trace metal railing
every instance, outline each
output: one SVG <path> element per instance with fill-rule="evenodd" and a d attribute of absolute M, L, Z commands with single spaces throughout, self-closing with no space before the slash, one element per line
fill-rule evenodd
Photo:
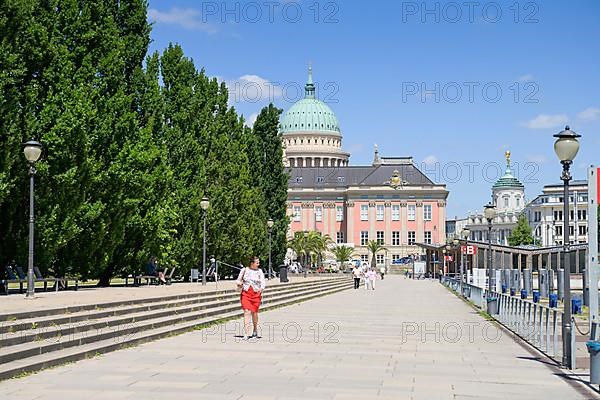
<path fill-rule="evenodd" d="M 487 311 L 487 298 L 495 298 L 498 303 L 498 314 L 489 315 L 499 322 L 516 335 L 534 347 L 561 364 L 563 357 L 562 330 L 562 323 L 563 313 L 560 309 L 554 308 L 518 297 L 496 292 L 491 293 L 486 289 L 463 282 L 462 287 L 462 296 L 470 301 L 481 309 Z M 459 294 L 461 285 L 458 279 L 454 278 L 442 277 L 442 283 Z M 575 341 L 576 335 L 572 335 L 572 369 L 575 369 L 575 352 L 576 346 Z M 575 325 L 571 320 L 572 333 Z"/>

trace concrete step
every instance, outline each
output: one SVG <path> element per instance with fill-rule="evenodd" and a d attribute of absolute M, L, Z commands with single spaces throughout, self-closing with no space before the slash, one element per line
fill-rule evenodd
<path fill-rule="evenodd" d="M 44 310 L 45 316 L 30 315 L 38 312 L 31 313 L 7 314 L 0 315 L 0 334 L 48 327 L 90 319 L 96 319 L 144 311 L 149 311 L 164 308 L 170 304 L 192 304 L 200 302 L 212 301 L 216 298 L 223 298 L 229 296 L 239 296 L 238 291 L 226 290 L 188 294 L 158 298 L 138 299 L 131 301 L 94 304 L 92 308 L 88 305 L 77 306 L 48 310 Z M 337 279 L 326 279 L 322 280 L 272 286 L 266 289 L 270 292 L 276 292 L 295 287 L 306 287 L 335 281 Z"/>
<path fill-rule="evenodd" d="M 205 324 L 217 322 L 227 318 L 240 317 L 242 313 L 238 306 L 230 306 L 216 307 L 207 312 L 200 312 L 178 315 L 173 318 L 159 318 L 150 324 L 140 323 L 126 329 L 114 332 L 108 335 L 96 335 L 95 340 L 87 342 L 83 337 L 78 338 L 80 345 L 65 347 L 58 346 L 55 351 L 45 352 L 26 357 L 15 357 L 13 361 L 0 365 L 0 380 L 10 378 L 26 372 L 31 372 L 54 366 L 87 358 L 100 354 L 180 333 L 185 332 Z M 307 290 L 291 293 L 281 293 L 269 296 L 265 291 L 265 300 L 261 309 L 264 311 L 298 302 L 303 301 L 349 289 L 353 287 L 351 280 L 340 280 L 336 283 L 332 283 Z"/>
<path fill-rule="evenodd" d="M 200 293 L 190 293 L 168 296 L 156 297 L 138 298 L 130 300 L 111 302 L 88 304 L 82 304 L 57 308 L 45 309 L 22 312 L 0 313 L 0 322 L 4 322 L 11 323 L 17 321 L 34 321 L 43 317 L 61 315 L 69 315 L 85 311 L 101 310 L 110 308 L 125 307 L 136 305 L 149 305 L 153 303 L 159 303 L 167 301 L 171 301 L 182 300 L 211 295 L 225 294 L 235 292 L 235 290 L 227 289 L 226 290 L 199 292 Z M 315 280 L 311 280 L 307 282 L 298 282 L 270 285 L 267 287 L 271 290 L 277 290 L 293 286 L 310 284 L 312 283 L 333 281 L 342 278 L 334 277 Z M 8 324 L 2 324 L 3 327 Z M 135 290 L 135 288 L 130 289 Z"/>
<path fill-rule="evenodd" d="M 0 349 L 34 341 L 38 343 L 47 339 L 59 339 L 90 331 L 94 331 L 110 329 L 115 329 L 119 326 L 172 315 L 204 310 L 219 305 L 239 304 L 239 294 L 236 290 L 229 293 L 216 295 L 182 301 L 172 301 L 154 304 L 148 307 L 122 308 L 107 310 L 100 312 L 80 312 L 78 316 L 59 317 L 52 320 L 48 317 L 44 317 L 44 325 L 25 331 L 10 331 L 0 337 Z M 295 293 L 319 287 L 333 283 L 334 282 L 316 282 L 265 291 L 265 299 L 280 293 Z"/>

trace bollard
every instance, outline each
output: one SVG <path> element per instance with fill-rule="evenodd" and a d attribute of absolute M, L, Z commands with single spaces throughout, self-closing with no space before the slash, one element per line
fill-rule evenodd
<path fill-rule="evenodd" d="M 504 269 L 503 271 L 502 269 L 503 279 L 503 284 L 506 285 L 507 288 L 511 287 L 511 271 L 508 269 Z"/>
<path fill-rule="evenodd" d="M 533 301 L 534 303 L 538 303 L 540 298 L 540 294 L 539 291 L 535 290 L 534 289 L 532 296 L 533 297 Z"/>
<path fill-rule="evenodd" d="M 582 299 L 579 297 L 574 297 L 571 299 L 572 307 L 572 313 L 575 314 L 581 314 L 582 312 Z"/>
<path fill-rule="evenodd" d="M 523 275 L 524 289 L 528 292 L 526 293 L 531 293 L 533 289 L 532 286 L 532 274 L 531 270 L 527 269 L 523 269 Z"/>
<path fill-rule="evenodd" d="M 557 272 L 557 292 L 559 300 L 563 301 L 564 297 L 564 269 L 559 269 Z"/>
<path fill-rule="evenodd" d="M 487 300 L 487 311 L 489 315 L 496 315 L 499 313 L 498 310 L 499 309 L 498 304 L 498 298 L 494 297 L 488 297 Z"/>
<path fill-rule="evenodd" d="M 501 289 L 502 289 L 502 293 L 506 293 L 507 291 L 507 285 L 504 283 L 503 282 Z"/>
<path fill-rule="evenodd" d="M 520 293 L 521 293 L 521 299 L 527 299 L 528 295 L 528 293 L 526 289 L 522 289 Z"/>
<path fill-rule="evenodd" d="M 538 287 L 539 293 L 541 298 L 547 298 L 548 296 L 548 270 L 544 269 L 540 269 L 538 272 Z"/>
<path fill-rule="evenodd" d="M 600 342 L 594 341 L 589 341 L 585 343 L 590 355 L 590 384 L 600 384 Z"/>
<path fill-rule="evenodd" d="M 552 308 L 557 308 L 558 306 L 558 295 L 556 294 L 550 294 L 549 297 L 549 307 Z"/>
<path fill-rule="evenodd" d="M 510 296 L 515 296 L 516 292 L 514 287 L 511 287 L 510 290 Z"/>
<path fill-rule="evenodd" d="M 521 290 L 522 288 L 521 281 L 521 277 L 518 269 L 513 269 L 511 272 L 511 280 L 512 284 L 511 287 L 513 287 L 517 292 Z"/>

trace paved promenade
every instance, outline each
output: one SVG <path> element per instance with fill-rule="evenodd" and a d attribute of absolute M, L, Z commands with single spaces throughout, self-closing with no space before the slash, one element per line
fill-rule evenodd
<path fill-rule="evenodd" d="M 450 399 L 592 399 L 589 393 L 579 391 L 557 375 L 561 371 L 551 368 L 528 352 L 505 333 L 487 322 L 458 298 L 436 282 L 407 280 L 393 276 L 377 282 L 376 291 L 351 290 L 262 314 L 262 339 L 245 342 L 236 337 L 239 331 L 238 321 L 140 346 L 57 368 L 19 379 L 0 382 L 0 398 L 7 400 L 58 399 L 195 399 L 299 399 L 306 400 L 332 399 L 422 399 L 427 400 Z"/>

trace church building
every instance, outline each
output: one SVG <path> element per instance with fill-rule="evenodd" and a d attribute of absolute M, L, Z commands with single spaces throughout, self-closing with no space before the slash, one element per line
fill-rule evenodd
<path fill-rule="evenodd" d="M 289 168 L 290 176 L 288 188 L 288 215 L 291 221 L 289 234 L 290 238 L 297 232 L 317 231 L 328 235 L 336 242 L 354 247 L 357 257 L 367 261 L 369 254 L 366 246 L 368 241 L 376 240 L 387 249 L 377 255 L 377 265 L 388 265 L 395 260 L 421 251 L 416 243 L 439 244 L 445 243 L 446 202 L 449 194 L 445 185 L 434 183 L 414 165 L 412 157 L 381 157 L 375 145 L 374 159 L 371 165 L 352 166 L 349 161 L 351 155 L 342 149 L 342 131 L 336 116 L 329 106 L 316 98 L 311 67 L 305 90 L 305 97 L 284 113 L 280 121 L 280 129 L 284 146 L 284 163 Z"/>

